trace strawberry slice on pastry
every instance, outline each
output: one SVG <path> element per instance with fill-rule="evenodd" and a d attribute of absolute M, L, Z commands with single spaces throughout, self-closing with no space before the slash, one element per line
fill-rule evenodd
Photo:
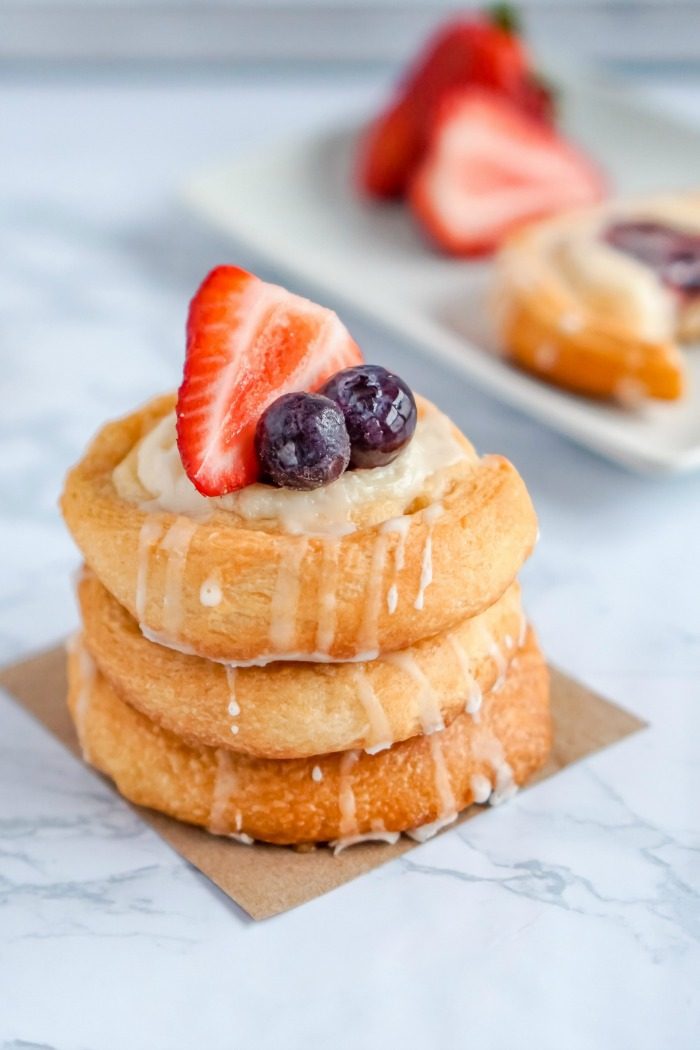
<path fill-rule="evenodd" d="M 235 266 L 219 266 L 206 277 L 191 303 L 187 325 L 187 347 L 183 381 L 178 391 L 177 410 L 178 447 L 187 475 L 200 493 L 211 497 L 234 491 L 256 481 L 260 471 L 254 448 L 255 427 L 263 411 L 279 396 L 290 391 L 316 391 L 337 371 L 362 362 L 361 351 L 335 313 Z"/>

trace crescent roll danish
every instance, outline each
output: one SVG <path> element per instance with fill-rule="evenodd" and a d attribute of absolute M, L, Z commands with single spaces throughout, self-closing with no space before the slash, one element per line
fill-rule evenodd
<path fill-rule="evenodd" d="M 83 458 L 68 475 L 62 500 L 63 515 L 88 565 L 118 602 L 136 619 L 145 635 L 159 644 L 220 662 L 262 664 L 278 660 L 367 660 L 433 636 L 492 606 L 511 584 L 536 540 L 536 517 L 524 483 L 513 466 L 499 455 L 479 458 L 470 444 L 439 410 L 419 398 L 418 427 L 408 450 L 389 465 L 372 470 L 348 471 L 332 485 L 309 494 L 252 484 L 234 495 L 204 500 L 185 478 L 174 441 L 173 396 L 165 396 L 101 430 Z"/>
<path fill-rule="evenodd" d="M 588 395 L 633 403 L 648 398 L 674 401 L 683 395 L 686 367 L 679 345 L 700 337 L 700 191 L 619 202 L 558 217 L 529 226 L 508 241 L 498 256 L 493 301 L 503 347 L 516 363 L 551 383 Z"/>
<path fill-rule="evenodd" d="M 538 643 L 523 614 L 518 573 L 537 540 L 537 519 L 525 485 L 514 466 L 498 454 L 481 457 L 455 425 L 390 369 L 363 361 L 360 349 L 335 313 L 233 266 L 218 267 L 205 277 L 189 308 L 182 384 L 178 389 L 103 427 L 67 478 L 60 506 L 86 564 L 77 584 L 82 629 L 69 651 L 69 707 L 85 757 L 133 802 L 246 843 L 351 845 L 369 838 L 395 841 L 404 830 L 423 842 L 472 803 L 503 800 L 545 763 L 551 744 L 548 674 Z"/>
<path fill-rule="evenodd" d="M 191 745 L 125 703 L 78 646 L 69 656 L 69 705 L 87 761 L 112 778 L 127 799 L 221 834 L 285 844 L 381 837 L 439 822 L 448 824 L 467 804 L 505 797 L 544 764 L 552 741 L 546 666 L 531 631 L 522 649 L 512 662 L 503 689 L 486 695 L 478 720 L 463 712 L 443 731 L 415 737 L 373 756 L 353 750 L 337 754 L 286 760 L 255 758 L 227 750 Z"/>

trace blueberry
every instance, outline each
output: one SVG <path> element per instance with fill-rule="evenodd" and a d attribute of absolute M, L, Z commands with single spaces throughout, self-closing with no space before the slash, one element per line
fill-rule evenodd
<path fill-rule="evenodd" d="M 416 403 L 410 388 L 401 378 L 380 366 L 364 364 L 340 371 L 326 383 L 321 392 L 337 404 L 344 414 L 351 445 L 351 466 L 361 468 L 377 467 L 390 463 L 413 436 L 417 419 Z"/>
<path fill-rule="evenodd" d="M 255 448 L 264 478 L 275 486 L 301 490 L 311 490 L 328 484 L 337 479 L 347 468 L 350 457 L 350 443 L 343 415 L 336 404 L 324 396 L 300 392 L 282 395 L 267 408 L 258 421 L 255 436 Z"/>

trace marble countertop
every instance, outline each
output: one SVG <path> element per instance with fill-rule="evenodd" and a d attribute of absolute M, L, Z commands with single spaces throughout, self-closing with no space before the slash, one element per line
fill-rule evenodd
<path fill-rule="evenodd" d="M 224 1050 L 286 1046 L 492 1048 L 683 1050 L 698 1046 L 700 1018 L 700 477 L 656 481 L 626 473 L 494 401 L 351 316 L 347 318 L 369 357 L 388 361 L 454 416 L 480 448 L 509 454 L 525 476 L 541 516 L 542 541 L 524 576 L 528 608 L 553 661 L 648 721 L 650 728 L 362 878 L 275 920 L 254 924 L 177 856 L 95 775 L 82 766 L 4 695 L 0 702 L 0 1046 L 70 1050 Z M 140 73 L 126 83 L 116 75 L 33 80 L 4 76 L 0 179 L 0 299 L 3 319 L 0 430 L 0 661 L 10 661 L 63 637 L 77 623 L 69 576 L 78 559 L 55 511 L 62 475 L 100 422 L 178 381 L 186 301 L 207 267 L 231 257 L 231 248 L 179 210 L 175 191 L 187 173 L 248 146 L 356 111 L 375 97 L 377 82 L 359 74 L 230 78 Z M 661 104 L 697 115 L 700 90 L 673 86 L 653 90 Z"/>

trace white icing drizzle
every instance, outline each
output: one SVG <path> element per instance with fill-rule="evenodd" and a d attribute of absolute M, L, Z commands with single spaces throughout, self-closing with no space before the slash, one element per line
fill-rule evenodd
<path fill-rule="evenodd" d="M 492 688 L 493 693 L 500 692 L 505 683 L 508 669 L 508 662 L 497 643 L 496 640 L 491 637 L 488 651 L 490 655 L 496 663 L 497 671 L 497 678 Z"/>
<path fill-rule="evenodd" d="M 229 701 L 227 708 L 228 714 L 235 719 L 240 713 L 240 707 L 237 700 L 236 693 L 236 668 L 230 665 L 225 665 L 225 671 L 227 682 Z M 230 725 L 230 730 L 233 735 L 237 735 L 240 728 L 238 724 L 234 722 Z"/>
<path fill-rule="evenodd" d="M 183 642 L 174 640 L 162 632 L 153 630 L 144 623 L 140 621 L 139 628 L 143 636 L 148 640 L 156 644 L 188 656 L 200 656 L 197 650 Z M 215 662 L 223 663 L 225 661 L 220 660 Z"/>
<path fill-rule="evenodd" d="M 458 806 L 452 790 L 449 775 L 442 748 L 442 737 L 434 735 L 429 740 L 434 769 L 435 789 L 440 805 L 440 816 L 434 821 L 407 831 L 406 834 L 415 841 L 422 843 L 433 837 L 437 832 L 455 821 L 458 815 Z"/>
<path fill-rule="evenodd" d="M 452 814 L 438 819 L 432 822 L 406 831 L 405 834 L 410 838 L 419 843 L 424 843 L 436 835 L 441 830 L 455 821 L 458 815 L 456 812 Z"/>
<path fill-rule="evenodd" d="M 378 830 L 373 830 L 360 834 L 352 835 L 339 838 L 330 842 L 329 846 L 333 849 L 334 857 L 347 848 L 364 842 L 381 841 L 391 845 L 395 844 L 400 839 L 400 833 L 380 829 Z"/>
<path fill-rule="evenodd" d="M 470 714 L 475 721 L 479 720 L 481 707 L 483 699 L 482 691 L 476 679 L 471 671 L 469 659 L 460 641 L 454 634 L 449 634 L 448 638 L 451 646 L 457 658 L 464 680 L 466 690 L 465 711 Z"/>
<path fill-rule="evenodd" d="M 394 579 L 387 593 L 387 606 L 390 616 L 395 612 L 398 604 L 398 587 L 399 577 L 404 567 L 406 539 L 411 525 L 411 517 L 404 515 L 389 519 L 381 525 L 381 531 L 388 534 L 397 533 L 397 538 L 394 548 L 393 566 L 394 570 Z"/>
<path fill-rule="evenodd" d="M 192 646 L 172 638 L 162 632 L 154 631 L 143 623 L 139 623 L 140 632 L 147 640 L 164 647 L 188 656 L 198 656 L 211 662 L 237 668 L 264 667 L 276 662 L 296 662 L 330 664 L 351 664 L 375 661 L 379 655 L 377 650 L 359 652 L 347 658 L 337 658 L 323 652 L 277 651 L 265 653 L 248 660 L 233 660 L 229 658 L 218 658 L 200 652 Z"/>
<path fill-rule="evenodd" d="M 240 707 L 237 701 L 236 694 L 236 667 L 229 665 L 225 665 L 225 671 L 229 696 L 228 713 L 233 717 L 237 717 L 240 713 Z"/>
<path fill-rule="evenodd" d="M 290 649 L 296 634 L 296 617 L 301 585 L 301 569 L 309 542 L 307 538 L 301 538 L 293 544 L 289 557 L 280 558 L 275 587 L 271 599 L 269 639 L 273 653 L 282 653 Z M 282 658 L 278 655 L 277 660 Z"/>
<path fill-rule="evenodd" d="M 429 680 L 418 664 L 412 654 L 406 651 L 397 651 L 397 652 L 385 654 L 383 660 L 398 667 L 411 677 L 418 685 L 419 716 L 423 733 L 428 736 L 445 728 L 444 721 L 437 696 Z"/>
<path fill-rule="evenodd" d="M 275 662 L 296 662 L 329 664 L 360 663 L 374 661 L 378 656 L 377 651 L 360 652 L 350 657 L 343 659 L 333 657 L 326 653 L 315 652 L 311 654 L 297 651 L 282 652 L 278 651 L 266 653 L 250 660 L 232 660 L 228 658 L 218 658 L 198 652 L 194 647 L 173 639 L 160 632 L 154 631 L 141 622 L 139 627 L 145 639 L 187 656 L 198 656 L 211 662 L 237 668 L 263 667 Z"/>
<path fill-rule="evenodd" d="M 307 653 L 296 651 L 279 651 L 263 654 L 253 659 L 247 660 L 221 660 L 213 662 L 224 662 L 237 668 L 256 667 L 264 667 L 274 662 L 296 662 L 330 664 L 359 663 L 374 661 L 379 655 L 377 650 L 359 652 L 353 656 L 342 659 L 331 656 L 327 653 L 319 652 Z M 194 654 L 194 650 L 182 648 L 164 640 L 159 643 L 189 654 Z M 211 661 L 215 658 L 205 657 Z"/>
<path fill-rule="evenodd" d="M 198 526 L 196 522 L 186 517 L 178 517 L 168 530 L 161 543 L 161 549 L 168 553 L 165 576 L 165 586 L 163 598 L 163 631 L 170 636 L 176 636 L 180 629 L 182 617 L 182 587 L 188 550 L 194 534 Z"/>
<path fill-rule="evenodd" d="M 481 737 L 474 751 L 476 757 L 485 761 L 489 764 L 495 775 L 495 784 L 489 798 L 489 803 L 495 806 L 511 798 L 518 790 L 512 768 L 506 758 L 501 741 L 490 731 L 488 734 Z"/>
<path fill-rule="evenodd" d="M 226 819 L 227 809 L 237 788 L 237 779 L 230 752 L 223 749 L 217 749 L 216 754 L 217 768 L 214 781 L 208 826 L 209 830 L 215 834 L 231 835 L 230 826 Z M 236 818 L 236 825 L 240 835 L 241 819 L 240 812 Z"/>
<path fill-rule="evenodd" d="M 364 708 L 369 724 L 369 742 L 365 749 L 369 754 L 374 754 L 391 746 L 392 736 L 391 728 L 385 712 L 373 688 L 364 668 L 360 666 L 355 673 L 355 682 L 358 696 Z"/>
<path fill-rule="evenodd" d="M 481 718 L 481 709 L 483 701 L 483 694 L 480 686 L 476 679 L 472 679 L 472 681 L 465 704 L 465 711 L 472 717 L 473 721 L 478 723 Z"/>
<path fill-rule="evenodd" d="M 459 810 L 451 786 L 449 774 L 444 756 L 442 736 L 431 736 L 429 743 L 434 767 L 435 785 L 436 794 L 440 803 L 440 819 L 444 819 L 449 816 L 453 820 Z"/>
<path fill-rule="evenodd" d="M 389 740 L 385 740 L 364 748 L 366 754 L 371 755 L 375 755 L 392 747 L 393 741 Z"/>
<path fill-rule="evenodd" d="M 222 602 L 222 592 L 220 582 L 213 576 L 206 579 L 202 584 L 200 588 L 199 599 L 201 604 L 206 607 L 216 607 Z"/>
<path fill-rule="evenodd" d="M 323 781 L 324 777 L 322 769 L 319 765 L 315 765 L 312 769 L 311 773 L 311 777 L 314 782 L 319 783 Z"/>
<path fill-rule="evenodd" d="M 80 685 L 74 708 L 74 722 L 78 739 L 83 757 L 88 762 L 92 761 L 88 743 L 87 722 L 93 689 L 97 673 L 97 667 L 85 645 L 82 634 L 77 634 L 68 642 L 68 648 L 78 657 L 80 680 Z"/>
<path fill-rule="evenodd" d="M 378 644 L 379 622 L 381 607 L 381 598 L 388 542 L 388 535 L 381 530 L 375 539 L 364 598 L 364 609 L 357 640 L 358 647 L 364 650 L 378 655 Z"/>
<path fill-rule="evenodd" d="M 495 787 L 490 796 L 489 800 L 489 804 L 493 806 L 497 806 L 513 797 L 518 792 L 518 786 L 514 779 L 513 773 L 511 767 L 505 760 L 496 768 L 496 782 Z"/>
<path fill-rule="evenodd" d="M 148 561 L 151 548 L 159 541 L 163 531 L 163 525 L 160 519 L 147 515 L 140 530 L 138 543 L 137 570 L 135 597 L 135 606 L 137 619 L 141 621 L 145 614 L 147 603 L 147 593 Z"/>
<path fill-rule="evenodd" d="M 318 620 L 315 646 L 317 653 L 328 653 L 333 642 L 336 626 L 336 597 L 339 544 L 337 540 L 330 538 L 323 542 L 323 559 L 319 599 Z"/>
<path fill-rule="evenodd" d="M 419 589 L 414 602 L 414 608 L 421 611 L 424 607 L 424 601 L 425 591 L 432 581 L 432 535 L 429 531 L 425 541 L 422 556 Z"/>
<path fill-rule="evenodd" d="M 442 514 L 444 509 L 440 503 L 434 503 L 424 511 L 424 517 L 428 527 L 422 554 L 419 588 L 414 604 L 415 610 L 422 610 L 424 606 L 425 592 L 432 582 L 433 577 L 432 554 L 432 535 L 434 523 Z"/>
<path fill-rule="evenodd" d="M 473 774 L 470 780 L 470 784 L 473 796 L 474 803 L 481 804 L 488 802 L 492 792 L 492 785 L 490 780 L 482 774 Z"/>
<path fill-rule="evenodd" d="M 352 784 L 352 770 L 359 757 L 359 752 L 352 750 L 344 753 L 340 759 L 339 774 L 339 782 L 340 838 L 357 835 L 356 802 Z"/>

